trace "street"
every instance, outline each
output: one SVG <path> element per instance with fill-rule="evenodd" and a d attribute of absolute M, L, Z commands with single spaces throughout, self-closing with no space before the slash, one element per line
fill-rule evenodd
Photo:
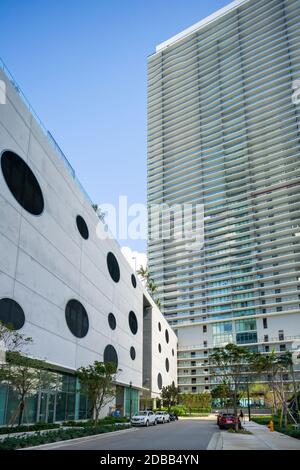
<path fill-rule="evenodd" d="M 119 434 L 111 434 L 98 436 L 94 436 L 73 442 L 65 442 L 55 443 L 39 447 L 40 450 L 140 450 L 205 450 L 213 434 L 218 431 L 215 420 L 203 419 L 184 419 L 178 421 L 147 428 L 135 428 L 127 432 L 123 432 Z"/>

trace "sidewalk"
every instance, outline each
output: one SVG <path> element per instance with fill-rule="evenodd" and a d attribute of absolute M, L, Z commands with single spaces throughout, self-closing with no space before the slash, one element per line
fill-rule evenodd
<path fill-rule="evenodd" d="M 300 450 L 300 440 L 288 436 L 277 432 L 270 432 L 267 426 L 260 425 L 251 421 L 244 424 L 245 429 L 252 433 L 251 435 L 246 435 L 230 433 L 223 431 L 220 434 L 219 440 L 215 438 L 216 445 L 215 449 L 218 450 Z"/>

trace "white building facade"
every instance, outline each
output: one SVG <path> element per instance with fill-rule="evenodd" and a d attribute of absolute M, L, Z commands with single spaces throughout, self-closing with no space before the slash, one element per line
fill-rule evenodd
<path fill-rule="evenodd" d="M 300 338 L 300 174 L 299 156 L 300 150 L 299 129 L 300 105 L 293 97 L 295 85 L 300 78 L 300 2 L 296 0 L 237 0 L 218 12 L 158 46 L 148 62 L 148 205 L 204 204 L 205 236 L 203 249 L 187 251 L 185 241 L 174 238 L 147 241 L 150 273 L 157 285 L 163 313 L 178 335 L 178 382 L 182 393 L 210 391 L 215 385 L 209 366 L 209 356 L 212 349 L 233 342 L 261 352 L 297 350 Z"/>
<path fill-rule="evenodd" d="M 20 91 L 11 77 L 0 69 L 0 79 L 6 88 L 6 99 L 0 108 L 0 321 L 11 324 L 18 332 L 32 338 L 33 344 L 28 347 L 27 354 L 32 357 L 46 360 L 56 375 L 55 383 L 50 390 L 41 388 L 28 399 L 24 422 L 84 419 L 91 415 L 86 398 L 80 392 L 80 385 L 73 374 L 77 369 L 97 361 L 115 362 L 118 366 L 116 399 L 109 405 L 111 409 L 117 408 L 125 415 L 138 410 L 141 393 L 152 392 L 150 383 L 145 391 L 143 383 L 144 330 L 143 325 L 144 302 L 146 298 L 156 320 L 160 319 L 168 333 L 171 345 L 164 345 L 163 355 L 168 357 L 171 366 L 167 371 L 163 361 L 159 364 L 149 356 L 148 361 L 153 383 L 157 385 L 159 373 L 161 378 L 159 385 L 164 386 L 176 381 L 176 354 L 172 355 L 171 343 L 175 350 L 177 338 L 133 272 L 115 240 L 107 236 L 106 227 L 99 219 L 74 172 L 50 134 L 41 126 L 20 95 Z M 13 391 L 3 384 L 0 387 L 0 425 L 9 422 L 15 409 L 17 399 Z M 154 327 L 153 334 L 159 336 Z M 155 393 L 160 393 L 155 385 Z"/>

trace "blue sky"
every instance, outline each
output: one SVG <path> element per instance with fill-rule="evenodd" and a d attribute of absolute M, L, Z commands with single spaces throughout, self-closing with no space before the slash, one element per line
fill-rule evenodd
<path fill-rule="evenodd" d="M 119 195 L 127 195 L 129 203 L 146 203 L 146 76 L 147 56 L 155 52 L 155 46 L 229 3 L 229 0 L 59 0 L 1 0 L 0 9 L 1 16 L 0 55 L 25 93 L 46 126 L 54 136 L 70 161 L 83 185 L 96 203 L 107 202 L 116 204 Z M 145 252 L 145 241 L 128 241 L 120 243 Z"/>

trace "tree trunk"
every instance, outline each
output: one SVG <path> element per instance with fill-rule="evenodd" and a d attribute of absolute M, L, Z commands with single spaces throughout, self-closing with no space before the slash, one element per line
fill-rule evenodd
<path fill-rule="evenodd" d="M 235 429 L 237 432 L 239 428 L 238 424 L 237 409 L 237 393 L 236 386 L 235 384 L 234 395 L 234 404 L 233 402 L 234 408 L 234 413 L 235 425 Z"/>
<path fill-rule="evenodd" d="M 25 406 L 25 401 L 23 397 L 20 403 L 19 410 L 19 414 L 18 425 L 21 426 L 22 422 L 23 414 Z"/>

